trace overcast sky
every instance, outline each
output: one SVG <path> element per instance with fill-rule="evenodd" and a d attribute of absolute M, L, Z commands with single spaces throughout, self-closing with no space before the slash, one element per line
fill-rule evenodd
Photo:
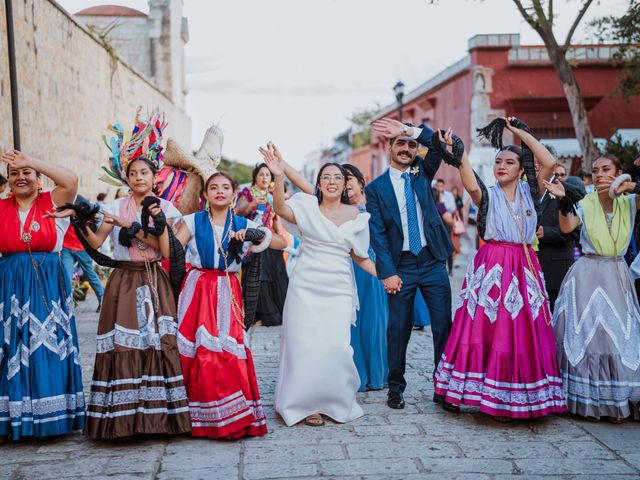
<path fill-rule="evenodd" d="M 220 122 L 225 134 L 224 155 L 251 165 L 258 160 L 257 146 L 269 140 L 275 141 L 289 161 L 300 166 L 309 152 L 329 145 L 334 137 L 349 126 L 348 118 L 356 109 L 394 102 L 392 87 L 401 78 L 408 92 L 466 54 L 468 39 L 476 34 L 497 33 L 521 33 L 521 44 L 541 44 L 540 37 L 522 20 L 512 0 L 441 0 L 437 6 L 421 0 L 184 0 L 184 13 L 189 22 L 190 40 L 186 47 L 187 65 L 187 110 L 192 119 L 192 146 L 197 147 L 206 128 L 213 122 Z M 556 1 L 556 35 L 562 42 L 581 2 L 576 0 Z M 126 5 L 148 13 L 147 0 L 109 1 L 57 0 L 72 13 L 87 7 L 105 3 Z M 582 24 L 599 15 L 624 12 L 629 0 L 605 0 L 592 6 Z M 593 41 L 584 27 L 575 34 L 575 41 Z"/>

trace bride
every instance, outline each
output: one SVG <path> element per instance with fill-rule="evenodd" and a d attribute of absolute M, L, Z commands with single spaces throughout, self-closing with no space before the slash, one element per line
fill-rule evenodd
<path fill-rule="evenodd" d="M 355 399 L 360 382 L 353 360 L 353 351 L 350 345 L 350 329 L 358 307 L 358 298 L 354 280 L 351 259 L 369 273 L 375 276 L 375 266 L 368 257 L 369 236 L 368 221 L 369 215 L 350 205 L 347 197 L 345 172 L 339 164 L 328 163 L 322 167 L 317 175 L 316 196 L 301 192 L 294 195 L 285 203 L 284 176 L 291 171 L 274 145 L 270 143 L 260 150 L 269 168 L 275 177 L 274 208 L 290 232 L 301 238 L 301 253 L 290 278 L 283 316 L 283 333 L 279 371 L 275 394 L 275 409 L 289 427 L 304 419 L 308 426 L 324 425 L 323 414 L 338 422 L 349 422 L 364 414 Z"/>

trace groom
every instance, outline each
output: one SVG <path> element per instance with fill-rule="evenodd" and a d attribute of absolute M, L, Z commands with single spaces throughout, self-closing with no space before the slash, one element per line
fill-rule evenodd
<path fill-rule="evenodd" d="M 413 307 L 417 288 L 421 291 L 429 310 L 434 342 L 434 364 L 437 366 L 445 346 L 451 326 L 451 290 L 446 265 L 447 258 L 452 254 L 453 248 L 448 232 L 443 224 L 432 195 L 431 183 L 441 163 L 441 156 L 430 148 L 424 159 L 417 155 L 419 143 L 429 148 L 433 131 L 426 127 L 419 128 L 390 119 L 384 118 L 373 122 L 373 129 L 389 139 L 390 168 L 366 187 L 366 207 L 371 216 L 370 221 L 371 244 L 375 252 L 378 278 L 382 280 L 388 294 L 389 320 L 387 333 L 389 374 L 388 379 L 388 406 L 397 409 L 404 409 L 403 393 L 406 387 L 405 372 L 407 347 L 413 327 Z M 444 405 L 443 397 L 434 395 L 434 402 Z"/>

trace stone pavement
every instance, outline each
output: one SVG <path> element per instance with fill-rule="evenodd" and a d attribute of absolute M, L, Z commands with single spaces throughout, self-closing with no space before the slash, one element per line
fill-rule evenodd
<path fill-rule="evenodd" d="M 288 429 L 273 411 L 273 396 L 277 372 L 280 328 L 262 328 L 252 332 L 253 353 L 270 432 L 266 437 L 236 441 L 219 441 L 181 437 L 139 438 L 108 443 L 90 441 L 78 433 L 54 439 L 0 444 L 0 478 L 21 479 L 77 478 L 94 480 L 124 478 L 165 479 L 261 479 L 302 478 L 397 479 L 503 479 L 514 477 L 532 479 L 640 479 L 640 424 L 634 422 L 618 426 L 555 416 L 537 421 L 500 424 L 480 414 L 449 414 L 431 403 L 433 391 L 431 373 L 433 369 L 431 336 L 429 331 L 414 332 L 408 355 L 407 407 L 403 410 L 391 410 L 386 405 L 386 392 L 378 391 L 357 395 L 366 413 L 363 418 L 343 426 L 330 422 L 322 429 L 300 425 Z M 77 319 L 83 357 L 85 389 L 91 379 L 96 329 L 95 299 L 91 299 L 79 305 Z M 464 253 L 458 260 L 452 282 L 456 292 L 471 256 Z"/>

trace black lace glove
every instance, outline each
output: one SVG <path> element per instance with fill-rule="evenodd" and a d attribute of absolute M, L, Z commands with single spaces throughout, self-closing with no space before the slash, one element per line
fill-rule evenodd
<path fill-rule="evenodd" d="M 451 153 L 447 151 L 446 144 L 442 143 L 439 138 L 438 132 L 442 132 L 443 136 L 446 132 L 443 130 L 435 130 L 432 136 L 431 143 L 435 151 L 439 153 L 445 163 L 456 168 L 460 168 L 464 151 L 464 144 L 461 138 L 454 134 L 452 136 L 453 144 Z"/>
<path fill-rule="evenodd" d="M 83 202 L 80 202 L 75 204 L 67 203 L 55 209 L 59 212 L 68 209 L 74 210 L 75 214 L 71 219 L 71 224 L 79 229 L 83 234 L 87 235 L 87 224 L 95 224 L 95 215 L 99 213 L 100 207 L 96 204 L 91 204 Z"/>
<path fill-rule="evenodd" d="M 259 244 L 263 240 L 265 236 L 265 232 L 261 230 L 252 228 L 248 228 L 245 232 L 245 238 L 243 242 L 234 237 L 229 241 L 228 248 L 229 254 L 233 260 L 234 260 L 238 263 L 240 263 L 242 259 L 243 243 L 246 242 L 250 242 L 255 245 Z"/>
<path fill-rule="evenodd" d="M 156 206 L 160 207 L 161 203 L 159 198 L 151 196 L 145 197 L 141 203 L 142 208 L 141 219 L 141 224 L 145 239 L 150 233 L 158 238 L 164 231 L 167 225 L 166 215 L 162 211 L 158 214 L 154 216 L 150 211 L 151 206 Z M 154 227 L 150 227 L 150 218 L 154 218 Z"/>
<path fill-rule="evenodd" d="M 135 222 L 128 228 L 121 228 L 119 234 L 118 240 L 121 245 L 129 249 L 132 245 L 132 240 L 141 229 L 141 225 L 139 222 Z"/>
<path fill-rule="evenodd" d="M 559 210 L 564 216 L 568 216 L 570 214 L 577 215 L 576 205 L 584 198 L 584 194 L 581 191 L 579 187 L 575 186 L 568 182 L 561 182 L 565 189 L 565 196 L 559 199 L 558 200 L 558 206 Z"/>

